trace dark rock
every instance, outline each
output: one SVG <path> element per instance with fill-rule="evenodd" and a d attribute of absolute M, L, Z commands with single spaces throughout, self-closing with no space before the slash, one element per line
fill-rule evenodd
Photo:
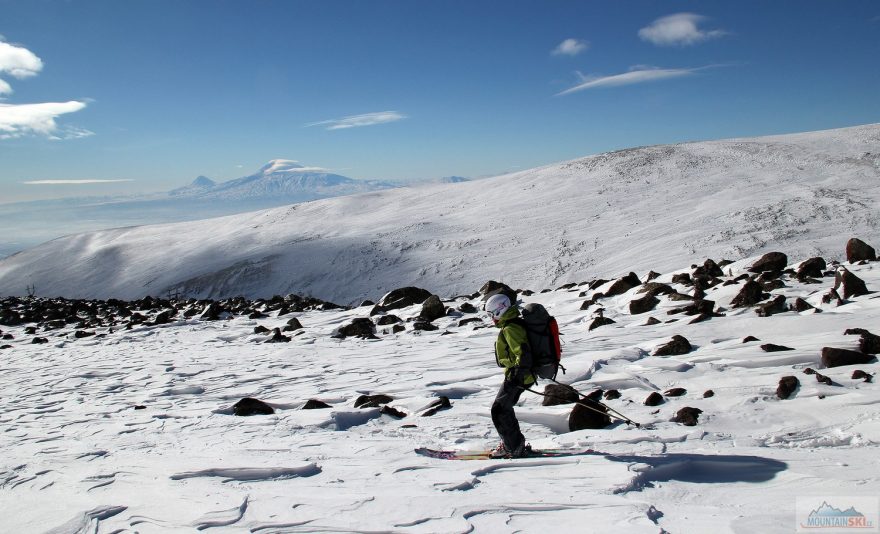
<path fill-rule="evenodd" d="M 490 280 L 483 285 L 478 292 L 483 296 L 484 301 L 493 295 L 500 293 L 505 295 L 509 298 L 511 303 L 516 303 L 518 298 L 516 292 L 506 284 L 492 280 Z"/>
<path fill-rule="evenodd" d="M 662 394 L 667 397 L 677 397 L 682 396 L 687 394 L 687 390 L 683 388 L 672 388 L 666 391 Z"/>
<path fill-rule="evenodd" d="M 472 317 L 470 318 L 464 319 L 458 322 L 458 326 L 461 327 L 471 323 L 483 323 L 482 319 L 478 317 Z"/>
<path fill-rule="evenodd" d="M 380 317 L 375 324 L 383 326 L 394 324 L 402 322 L 402 320 L 397 316 L 392 314 L 388 314 Z"/>
<path fill-rule="evenodd" d="M 375 306 L 377 304 L 371 300 L 367 299 L 363 301 L 362 302 L 359 307 Z"/>
<path fill-rule="evenodd" d="M 405 327 L 401 324 L 397 324 L 392 327 L 392 333 L 397 333 L 405 331 Z"/>
<path fill-rule="evenodd" d="M 678 274 L 674 274 L 672 278 L 672 283 L 676 284 L 688 285 L 692 285 L 692 282 L 690 273 L 680 273 Z"/>
<path fill-rule="evenodd" d="M 478 312 L 478 309 L 474 306 L 468 302 L 465 302 L 458 307 L 458 310 L 462 312 L 463 313 L 474 313 Z"/>
<path fill-rule="evenodd" d="M 381 394 L 377 394 L 375 395 L 362 395 L 357 398 L 354 404 L 354 408 L 375 408 L 381 405 L 390 403 L 394 400 L 392 396 Z"/>
<path fill-rule="evenodd" d="M 793 311 L 802 312 L 810 310 L 816 310 L 816 308 L 811 305 L 802 298 L 798 297 L 792 307 Z"/>
<path fill-rule="evenodd" d="M 543 406 L 550 406 L 573 403 L 578 401 L 580 397 L 575 389 L 568 385 L 560 384 L 547 384 L 544 389 L 544 395 L 542 403 Z"/>
<path fill-rule="evenodd" d="M 830 368 L 849 365 L 860 365 L 868 363 L 875 358 L 871 355 L 860 352 L 844 349 L 828 347 L 821 348 L 821 359 L 822 363 L 826 368 Z"/>
<path fill-rule="evenodd" d="M 761 283 L 762 288 L 766 291 L 772 291 L 783 288 L 787 287 L 785 283 L 781 280 L 777 279 L 767 282 Z"/>
<path fill-rule="evenodd" d="M 612 389 L 604 392 L 604 399 L 609 400 L 613 400 L 617 399 L 621 397 L 621 393 L 616 389 Z"/>
<path fill-rule="evenodd" d="M 650 317 L 643 326 L 649 326 L 659 324 L 662 322 L 660 321 L 654 317 Z"/>
<path fill-rule="evenodd" d="M 786 376 L 781 378 L 778 385 L 776 393 L 779 399 L 788 399 L 795 391 L 799 386 L 799 380 L 794 376 Z"/>
<path fill-rule="evenodd" d="M 675 290 L 670 286 L 666 284 L 657 282 L 649 282 L 642 285 L 642 286 L 637 293 L 644 293 L 651 296 L 666 295 L 670 294 L 675 293 Z"/>
<path fill-rule="evenodd" d="M 844 335 L 856 335 L 869 334 L 871 333 L 867 330 L 862 328 L 850 328 L 845 330 Z"/>
<path fill-rule="evenodd" d="M 672 301 L 685 301 L 694 300 L 694 297 L 682 293 L 675 292 L 666 296 Z"/>
<path fill-rule="evenodd" d="M 274 414 L 274 410 L 271 406 L 260 400 L 248 397 L 240 400 L 233 406 L 233 411 L 234 415 L 239 416 L 266 415 Z"/>
<path fill-rule="evenodd" d="M 263 313 L 259 311 L 254 311 L 248 315 L 249 320 L 250 319 L 257 319 L 266 318 L 267 316 Z"/>
<path fill-rule="evenodd" d="M 142 405 L 135 405 L 134 408 L 134 410 L 145 410 L 146 408 L 146 406 Z"/>
<path fill-rule="evenodd" d="M 645 313 L 653 310 L 660 301 L 655 297 L 651 295 L 648 295 L 643 298 L 632 300 L 629 305 L 629 310 L 632 315 Z"/>
<path fill-rule="evenodd" d="M 869 332 L 865 331 L 861 333 L 859 345 L 860 351 L 865 354 L 876 354 L 880 353 L 880 337 Z"/>
<path fill-rule="evenodd" d="M 321 409 L 327 409 L 332 407 L 331 405 L 319 400 L 315 399 L 309 399 L 305 404 L 302 409 L 304 410 Z"/>
<path fill-rule="evenodd" d="M 300 321 L 295 317 L 288 320 L 285 327 L 283 329 L 284 332 L 296 331 L 304 328 Z"/>
<path fill-rule="evenodd" d="M 649 406 L 656 406 L 661 404 L 665 402 L 664 398 L 660 393 L 656 392 L 652 392 L 644 401 L 644 405 Z"/>
<path fill-rule="evenodd" d="M 336 335 L 341 338 L 350 337 L 358 337 L 368 339 L 375 339 L 375 324 L 368 318 L 354 318 L 352 322 L 340 328 Z"/>
<path fill-rule="evenodd" d="M 635 273 L 631 272 L 626 276 L 619 279 L 604 293 L 606 297 L 616 296 L 625 293 L 635 287 L 641 285 L 641 282 Z"/>
<path fill-rule="evenodd" d="M 714 314 L 710 314 L 702 313 L 687 323 L 690 324 L 694 324 L 710 320 L 711 319 L 716 316 Z"/>
<path fill-rule="evenodd" d="M 764 344 L 759 347 L 765 352 L 771 352 L 790 351 L 795 349 L 785 346 L 768 343 L 769 344 Z"/>
<path fill-rule="evenodd" d="M 418 321 L 413 323 L 413 330 L 420 331 L 435 331 L 440 328 L 431 323 L 423 321 Z"/>
<path fill-rule="evenodd" d="M 426 411 L 421 415 L 424 417 L 433 416 L 439 411 L 443 410 L 450 409 L 452 405 L 448 397 L 444 396 L 440 396 L 438 399 L 428 406 Z"/>
<path fill-rule="evenodd" d="M 801 263 L 797 270 L 797 278 L 802 281 L 807 278 L 822 278 L 824 272 L 827 268 L 826 261 L 820 257 L 813 257 Z"/>
<path fill-rule="evenodd" d="M 788 261 L 787 255 L 781 252 L 771 252 L 764 255 L 751 266 L 747 271 L 754 273 L 761 273 L 767 271 L 772 271 L 781 272 L 786 268 Z"/>
<path fill-rule="evenodd" d="M 731 302 L 731 307 L 736 308 L 753 306 L 760 302 L 763 298 L 764 291 L 761 285 L 757 282 L 753 280 L 749 280 L 740 290 Z"/>
<path fill-rule="evenodd" d="M 586 398 L 582 398 L 573 408 L 569 416 L 569 431 L 575 431 L 589 429 L 600 429 L 605 428 L 611 424 L 611 420 L 607 413 L 607 408 L 601 404 L 593 400 Z"/>
<path fill-rule="evenodd" d="M 272 331 L 268 328 L 262 325 L 257 325 L 254 329 L 254 334 L 263 334 L 271 332 Z"/>
<path fill-rule="evenodd" d="M 788 311 L 786 305 L 786 297 L 782 295 L 778 295 L 771 300 L 771 301 L 758 305 L 755 310 L 756 314 L 761 317 L 768 317 L 772 315 Z"/>
<path fill-rule="evenodd" d="M 279 327 L 272 330 L 273 336 L 265 342 L 268 343 L 283 343 L 290 342 L 291 338 L 282 334 Z"/>
<path fill-rule="evenodd" d="M 430 322 L 446 315 L 446 311 L 445 307 L 440 299 L 437 295 L 432 295 L 423 302 L 421 311 L 419 317 L 425 321 Z"/>
<path fill-rule="evenodd" d="M 700 409 L 692 407 L 684 407 L 677 411 L 676 415 L 672 419 L 671 421 L 687 426 L 697 426 L 699 415 L 703 412 Z"/>
<path fill-rule="evenodd" d="M 593 290 L 594 290 L 609 282 L 609 280 L 602 279 L 598 279 L 593 281 L 588 285 L 588 289 Z"/>
<path fill-rule="evenodd" d="M 655 356 L 662 356 L 683 355 L 688 353 L 692 350 L 692 346 L 687 339 L 680 335 L 675 335 L 670 342 L 656 349 L 653 354 Z"/>
<path fill-rule="evenodd" d="M 397 409 L 387 405 L 381 406 L 380 412 L 381 414 L 388 415 L 397 419 L 400 419 L 406 417 L 405 413 Z"/>
<path fill-rule="evenodd" d="M 724 276 L 722 269 L 717 265 L 715 261 L 711 259 L 707 259 L 702 266 L 697 267 L 694 272 L 694 275 L 698 276 L 719 277 Z"/>
<path fill-rule="evenodd" d="M 713 390 L 709 389 L 711 390 L 706 390 L 703 395 L 703 398 L 709 398 L 714 397 L 715 394 Z"/>
<path fill-rule="evenodd" d="M 835 289 L 832 289 L 827 293 L 822 296 L 822 302 L 825 304 L 831 304 L 832 302 L 836 302 L 836 305 L 839 306 L 843 304 L 843 300 Z"/>
<path fill-rule="evenodd" d="M 869 374 L 862 370 L 855 370 L 850 378 L 855 379 L 864 379 L 864 382 L 872 382 L 872 375 Z"/>
<path fill-rule="evenodd" d="M 27 335 L 35 335 L 37 332 L 37 328 L 33 326 L 29 326 L 24 329 L 24 334 Z"/>
<path fill-rule="evenodd" d="M 78 339 L 94 336 L 95 336 L 95 332 L 88 331 L 76 330 L 74 333 L 74 337 Z"/>
<path fill-rule="evenodd" d="M 48 343 L 48 339 L 44 337 L 34 337 L 32 341 L 32 344 L 44 344 Z"/>
<path fill-rule="evenodd" d="M 211 301 L 205 308 L 202 312 L 200 316 L 200 320 L 217 320 L 220 318 L 220 314 L 224 312 L 223 308 L 215 301 Z"/>
<path fill-rule="evenodd" d="M 877 257 L 874 248 L 857 238 L 851 238 L 846 244 L 846 252 L 847 260 L 850 264 L 865 260 L 870 261 L 877 261 Z"/>
<path fill-rule="evenodd" d="M 384 296 L 379 302 L 376 307 L 382 310 L 387 311 L 398 309 L 422 303 L 431 296 L 430 292 L 424 289 L 410 286 L 393 290 Z"/>
<path fill-rule="evenodd" d="M 0 350 L 10 349 L 14 346 L 7 344 L 4 345 L 0 346 Z"/>
<path fill-rule="evenodd" d="M 827 385 L 833 385 L 833 382 L 830 377 L 828 377 L 817 372 L 816 371 L 815 375 L 817 382 L 826 384 Z"/>
<path fill-rule="evenodd" d="M 816 374 L 816 372 L 814 369 L 807 367 L 809 368 L 805 368 L 803 371 L 804 374 L 811 375 Z"/>
<path fill-rule="evenodd" d="M 837 290 L 842 286 L 843 290 L 843 299 L 848 299 L 853 296 L 861 296 L 869 293 L 864 281 L 848 270 L 840 267 L 836 275 L 834 289 Z"/>
<path fill-rule="evenodd" d="M 591 323 L 588 329 L 590 331 L 596 328 L 607 325 L 616 323 L 612 319 L 603 317 L 596 317 Z"/>
<path fill-rule="evenodd" d="M 661 276 L 661 274 L 653 271 L 650 271 L 647 275 L 645 280 L 649 282 Z"/>

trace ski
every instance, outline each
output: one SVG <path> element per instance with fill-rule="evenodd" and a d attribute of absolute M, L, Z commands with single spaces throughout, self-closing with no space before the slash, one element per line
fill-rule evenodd
<path fill-rule="evenodd" d="M 494 450 L 438 450 L 426 448 L 415 448 L 416 454 L 432 458 L 450 460 L 480 460 L 503 459 L 513 459 L 493 456 Z M 534 449 L 527 455 L 519 459 L 563 457 L 590 454 L 595 454 L 598 452 L 591 449 Z"/>

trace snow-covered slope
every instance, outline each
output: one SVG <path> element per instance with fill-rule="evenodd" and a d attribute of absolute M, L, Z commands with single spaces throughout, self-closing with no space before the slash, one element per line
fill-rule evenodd
<path fill-rule="evenodd" d="M 444 295 L 471 293 L 487 279 L 501 279 L 513 286 L 537 288 L 650 268 L 667 269 L 712 257 L 736 259 L 779 248 L 801 257 L 820 255 L 839 259 L 847 237 L 880 242 L 880 124 L 784 136 L 633 148 L 478 181 L 375 192 L 202 221 L 111 230 L 61 238 L 0 261 L 0 294 L 21 294 L 32 284 L 40 295 L 131 298 L 177 291 L 190 297 L 305 293 L 344 304 L 406 285 L 418 285 Z"/>
<path fill-rule="evenodd" d="M 705 291 L 727 315 L 691 325 L 692 317 L 667 313 L 684 304 L 661 295 L 655 311 L 632 316 L 627 308 L 642 288 L 599 301 L 614 324 L 587 330 L 594 310 L 580 311 L 584 286 L 524 298 L 543 303 L 558 319 L 565 339 L 563 361 L 569 371 L 560 379 L 583 392 L 617 389 L 622 397 L 604 402 L 644 426 L 638 429 L 618 422 L 606 429 L 568 432 L 570 405 L 542 406 L 540 397 L 526 392 L 516 409 L 524 434 L 534 447 L 590 447 L 595 453 L 571 457 L 455 462 L 415 456 L 414 447 L 478 449 L 497 444 L 489 409 L 502 379 L 491 352 L 497 331 L 479 322 L 458 326 L 469 315 L 437 318 L 438 331 L 381 333 L 378 340 L 330 338 L 338 326 L 368 315 L 370 307 L 202 322 L 181 316 L 167 325 L 92 329 L 96 336 L 76 339 L 73 326 L 37 333 L 49 342 L 34 345 L 25 325 L 0 327 L 12 337 L 2 355 L 0 427 L 0 533 L 121 533 L 222 532 L 226 533 L 369 532 L 444 534 L 473 532 L 790 534 L 825 502 L 841 511 L 853 506 L 877 525 L 876 498 L 880 490 L 880 384 L 851 377 L 855 369 L 877 376 L 878 362 L 823 369 L 818 360 L 822 347 L 857 349 L 859 336 L 844 335 L 846 328 L 865 328 L 880 335 L 880 263 L 849 266 L 875 293 L 825 305 L 820 297 L 833 287 L 833 276 L 808 285 L 786 275 L 776 296 L 801 297 L 822 310 L 759 317 L 752 308 L 730 309 L 731 299 L 744 285 L 733 281 L 752 261 L 725 266 L 725 282 Z M 289 343 L 268 344 L 255 326 L 282 327 L 294 316 L 305 326 Z M 352 406 L 360 394 L 387 394 L 404 419 Z M 243 397 L 255 397 L 274 405 L 274 415 L 234 417 L 230 406 Z M 654 349 L 676 335 L 687 337 L 693 350 L 676 356 L 655 356 Z M 695 426 L 683 426 L 670 420 L 684 406 L 703 410 Z M 774 393 L 783 376 L 797 376 L 801 386 L 783 401 Z M 675 388 L 687 390 L 655 407 L 642 404 L 648 395 Z M 427 418 L 421 415 L 440 395 L 450 398 L 451 407 Z M 671 282 L 672 270 L 657 279 L 682 293 L 694 288 Z M 329 403 L 330 409 L 302 410 L 309 398 Z M 420 313 L 418 305 L 393 312 L 406 320 Z M 766 353 L 760 345 L 773 343 L 793 350 Z M 809 366 L 830 379 L 830 385 L 805 372 Z M 587 293 L 608 292 L 609 283 Z M 446 303 L 458 309 L 465 298 Z"/>

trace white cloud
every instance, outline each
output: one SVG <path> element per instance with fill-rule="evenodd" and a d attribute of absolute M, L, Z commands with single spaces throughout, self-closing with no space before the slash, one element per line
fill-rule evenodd
<path fill-rule="evenodd" d="M 0 39 L 0 73 L 5 73 L 19 79 L 34 76 L 42 70 L 43 66 L 41 59 L 27 49 L 4 42 Z"/>
<path fill-rule="evenodd" d="M 681 46 L 690 45 L 710 39 L 719 37 L 728 34 L 723 30 L 716 29 L 707 31 L 699 28 L 698 24 L 706 19 L 706 17 L 691 13 L 680 13 L 659 18 L 646 27 L 639 30 L 638 34 L 641 39 L 659 46 Z"/>
<path fill-rule="evenodd" d="M 80 111 L 86 107 L 85 102 L 73 101 L 60 103 L 45 103 L 16 105 L 0 103 L 0 139 L 11 139 L 34 135 L 45 136 L 55 140 L 85 137 L 93 134 L 87 130 L 74 128 L 60 129 L 55 120 L 61 115 Z"/>
<path fill-rule="evenodd" d="M 572 38 L 568 38 L 561 43 L 550 53 L 553 55 L 563 55 L 574 56 L 586 51 L 589 47 L 589 43 L 585 41 Z"/>
<path fill-rule="evenodd" d="M 645 66 L 639 66 L 628 72 L 620 74 L 601 77 L 587 77 L 577 73 L 581 79 L 581 83 L 559 93 L 555 96 L 561 96 L 593 88 L 623 86 L 673 78 L 688 76 L 700 69 L 696 68 L 688 69 L 681 68 L 675 69 L 667 69 Z"/>
<path fill-rule="evenodd" d="M 359 127 L 370 126 L 403 120 L 408 117 L 395 111 L 385 111 L 352 116 L 306 124 L 305 127 L 322 126 L 326 126 L 326 130 L 333 130 Z"/>
<path fill-rule="evenodd" d="M 21 182 L 22 184 L 29 185 L 79 185 L 96 184 L 115 183 L 132 182 L 132 179 L 117 179 L 113 180 L 97 179 L 84 179 L 82 180 L 38 180 Z"/>

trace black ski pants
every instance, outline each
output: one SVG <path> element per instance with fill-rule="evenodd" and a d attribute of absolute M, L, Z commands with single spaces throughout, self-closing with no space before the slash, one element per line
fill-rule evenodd
<path fill-rule="evenodd" d="M 507 451 L 513 451 L 523 443 L 525 439 L 522 433 L 514 411 L 514 407 L 523 392 L 523 388 L 512 381 L 505 379 L 492 405 L 491 412 L 493 423 Z"/>

